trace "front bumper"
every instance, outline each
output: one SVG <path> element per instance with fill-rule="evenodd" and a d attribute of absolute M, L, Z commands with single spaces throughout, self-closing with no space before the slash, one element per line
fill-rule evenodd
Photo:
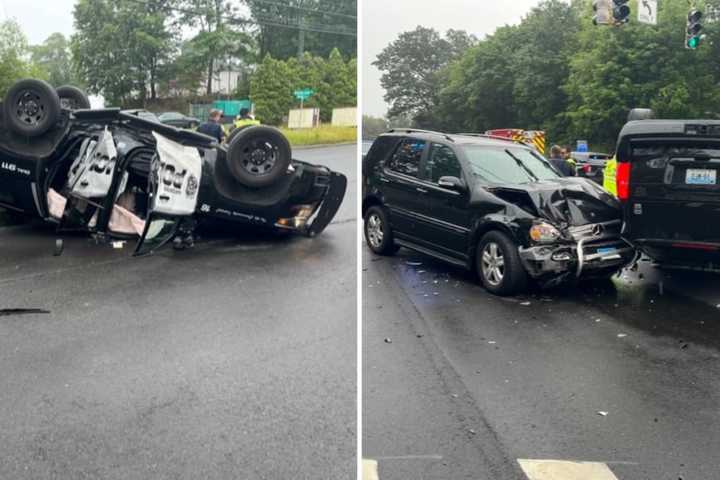
<path fill-rule="evenodd" d="M 532 246 L 528 248 L 520 247 L 519 252 L 521 262 L 530 276 L 544 286 L 551 286 L 577 279 L 607 276 L 621 269 L 631 263 L 635 257 L 636 251 L 629 243 L 620 238 L 602 239 L 582 239 L 574 243 Z"/>

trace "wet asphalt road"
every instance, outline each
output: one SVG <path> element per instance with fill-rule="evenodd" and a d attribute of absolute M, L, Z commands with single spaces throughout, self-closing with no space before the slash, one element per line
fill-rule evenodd
<path fill-rule="evenodd" d="M 720 276 L 660 271 L 644 260 L 636 272 L 628 272 L 608 285 L 586 285 L 564 291 L 533 292 L 525 296 L 505 299 L 492 296 L 475 283 L 472 275 L 402 248 L 396 257 L 376 257 L 363 247 L 364 291 L 363 362 L 364 458 L 378 459 L 380 479 L 525 479 L 516 459 L 573 460 L 605 463 L 619 480 L 641 479 L 700 480 L 720 478 Z M 557 480 L 578 478 L 558 475 Z"/>
<path fill-rule="evenodd" d="M 142 259 L 130 258 L 131 246 L 118 250 L 96 245 L 84 237 L 68 238 L 62 257 L 52 257 L 55 234 L 45 229 L 23 227 L 0 230 L 0 308 L 44 308 L 49 314 L 2 315 L 0 323 L 0 479 L 90 478 L 117 479 L 348 479 L 354 476 L 356 439 L 356 245 L 355 206 L 357 189 L 355 145 L 297 151 L 295 157 L 329 166 L 349 176 L 349 192 L 336 220 L 320 237 L 280 239 L 249 235 L 201 240 L 193 251 L 175 252 L 169 249 Z"/>

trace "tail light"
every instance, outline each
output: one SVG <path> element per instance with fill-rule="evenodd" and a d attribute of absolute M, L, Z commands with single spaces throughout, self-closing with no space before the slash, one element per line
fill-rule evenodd
<path fill-rule="evenodd" d="M 629 199 L 630 193 L 630 176 L 631 164 L 628 162 L 618 162 L 617 166 L 616 177 L 617 195 L 619 199 L 625 201 Z"/>
<path fill-rule="evenodd" d="M 591 173 L 591 169 L 592 171 L 591 165 L 587 164 L 583 166 L 583 169 L 584 173 L 588 174 Z"/>

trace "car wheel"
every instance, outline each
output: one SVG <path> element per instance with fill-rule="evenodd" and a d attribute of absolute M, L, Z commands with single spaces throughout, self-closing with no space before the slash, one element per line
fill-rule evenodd
<path fill-rule="evenodd" d="M 497 231 L 491 231 L 483 236 L 478 245 L 476 255 L 476 269 L 483 285 L 489 292 L 498 295 L 510 295 L 518 293 L 524 290 L 527 284 L 527 273 L 521 263 L 517 247 L 513 241 L 504 233 Z"/>
<path fill-rule="evenodd" d="M 91 107 L 88 97 L 82 90 L 74 86 L 66 85 L 67 86 L 62 86 L 57 89 L 57 93 L 60 99 L 61 107 L 69 110 L 90 109 Z"/>
<path fill-rule="evenodd" d="M 42 80 L 26 79 L 17 82 L 9 90 L 4 98 L 3 111 L 9 129 L 18 134 L 30 137 L 40 136 L 48 131 L 60 119 L 60 100 L 54 88 Z"/>
<path fill-rule="evenodd" d="M 236 136 L 242 131 L 252 126 L 253 125 L 246 125 L 238 128 L 233 128 L 230 133 L 226 141 L 227 144 L 230 144 L 235 137 Z"/>
<path fill-rule="evenodd" d="M 281 132 L 273 127 L 263 126 L 253 126 L 241 130 L 231 137 L 228 149 L 228 168 L 235 179 L 244 185 L 253 188 L 266 187 L 275 183 L 285 175 L 291 162 L 291 150 L 289 142 Z"/>
<path fill-rule="evenodd" d="M 397 252 L 400 248 L 394 242 L 393 235 L 385 210 L 379 206 L 372 206 L 367 211 L 364 218 L 364 231 L 366 242 L 370 249 L 375 253 L 381 255 L 391 255 Z"/>

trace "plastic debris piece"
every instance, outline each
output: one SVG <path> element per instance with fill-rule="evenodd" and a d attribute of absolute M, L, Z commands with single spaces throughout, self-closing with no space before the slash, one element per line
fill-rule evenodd
<path fill-rule="evenodd" d="M 607 416 L 609 412 L 605 411 L 598 411 L 597 414 L 601 416 L 605 417 Z"/>
<path fill-rule="evenodd" d="M 55 244 L 55 246 L 53 254 L 55 256 L 60 256 L 62 253 L 64 249 L 64 243 L 63 239 L 56 239 Z"/>
<path fill-rule="evenodd" d="M 525 306 L 530 306 L 531 304 L 531 302 L 527 301 L 523 302 L 521 302 L 520 305 Z"/>
<path fill-rule="evenodd" d="M 491 340 L 487 342 L 489 343 L 487 344 L 495 344 L 498 342 Z"/>
<path fill-rule="evenodd" d="M 392 339 L 388 338 L 386 338 L 385 337 L 384 342 L 390 344 L 392 343 Z"/>
<path fill-rule="evenodd" d="M 618 334 L 617 335 L 618 338 L 623 338 L 627 337 L 627 334 L 623 333 L 620 333 Z"/>
<path fill-rule="evenodd" d="M 476 435 L 477 432 L 473 429 L 469 429 L 469 433 L 472 435 Z"/>

